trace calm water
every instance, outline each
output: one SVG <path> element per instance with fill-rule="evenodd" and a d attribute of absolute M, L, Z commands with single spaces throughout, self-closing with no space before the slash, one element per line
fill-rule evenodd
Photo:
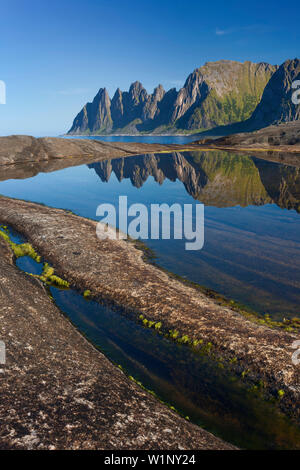
<path fill-rule="evenodd" d="M 128 195 L 128 203 L 141 202 L 145 204 L 168 202 L 195 203 L 199 200 L 205 204 L 205 244 L 203 250 L 196 252 L 185 251 L 183 241 L 155 240 L 146 243 L 157 252 L 159 263 L 169 269 L 238 300 L 263 312 L 269 311 L 275 316 L 294 316 L 299 314 L 300 286 L 299 193 L 300 181 L 298 169 L 248 157 L 242 157 L 223 152 L 188 152 L 159 155 L 144 155 L 52 171 L 56 165 L 36 165 L 22 173 L 22 168 L 18 170 L 18 178 L 0 182 L 0 194 L 44 203 L 51 206 L 67 208 L 78 214 L 96 219 L 96 207 L 103 202 L 118 204 L 118 195 Z M 106 306 L 86 300 L 75 291 L 51 288 L 51 292 L 57 304 L 68 316 L 114 363 L 119 364 L 131 375 L 196 423 L 228 441 L 248 449 L 299 448 L 300 430 L 278 412 L 274 404 L 264 402 L 254 393 L 249 391 L 243 381 L 236 379 L 212 360 L 166 339 Z M 18 266 L 27 272 L 40 273 L 41 266 L 26 257 L 18 260 Z M 0 179 L 5 180 L 3 169 Z"/>
<path fill-rule="evenodd" d="M 199 140 L 199 136 L 162 136 L 158 135 L 148 136 L 119 136 L 113 135 L 115 136 L 86 136 L 82 137 L 70 136 L 64 136 L 64 138 L 78 138 L 82 139 L 82 138 L 95 140 L 99 140 L 109 142 L 129 142 L 150 143 L 173 144 L 185 144 L 194 140 Z"/>
<path fill-rule="evenodd" d="M 114 363 L 122 366 L 125 371 L 143 384 L 147 388 L 155 392 L 159 398 L 175 408 L 192 421 L 226 440 L 242 448 L 251 449 L 298 449 L 300 445 L 300 430 L 278 411 L 276 404 L 263 401 L 258 394 L 250 390 L 243 381 L 232 376 L 223 368 L 207 356 L 196 353 L 184 345 L 179 345 L 140 325 L 121 313 L 91 300 L 87 301 L 80 294 L 73 290 L 63 290 L 51 287 L 51 293 L 57 305 L 86 336 Z M 37 274 L 41 273 L 42 265 L 27 257 L 17 259 L 17 265 L 25 271 Z M 18 243 L 23 240 L 15 233 L 13 239 Z"/>
<path fill-rule="evenodd" d="M 259 159 L 222 152 L 179 152 L 170 154 L 143 155 L 74 167 L 48 173 L 40 173 L 30 178 L 4 181 L 0 182 L 0 194 L 44 203 L 50 206 L 70 209 L 76 213 L 97 220 L 96 207 L 105 201 L 117 205 L 119 195 L 128 195 L 128 204 L 139 202 L 146 204 L 155 203 L 194 203 L 198 201 L 205 203 L 205 243 L 202 251 L 186 251 L 184 241 L 174 240 L 148 240 L 147 245 L 154 249 L 158 257 L 158 263 L 170 270 L 217 291 L 262 313 L 268 312 L 275 318 L 299 316 L 300 290 L 300 170 L 294 167 L 272 163 Z M 32 173 L 41 171 L 33 168 Z M 50 171 L 46 166 L 42 171 Z M 0 173 L 0 179 L 6 178 Z"/>

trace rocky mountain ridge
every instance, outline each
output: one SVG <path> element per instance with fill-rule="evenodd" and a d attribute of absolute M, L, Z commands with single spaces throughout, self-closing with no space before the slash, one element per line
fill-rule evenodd
<path fill-rule="evenodd" d="M 192 132 L 211 128 L 217 126 L 234 123 L 249 118 L 260 100 L 266 85 L 278 67 L 265 63 L 256 64 L 249 62 L 241 62 L 222 60 L 217 62 L 209 62 L 192 72 L 188 77 L 183 87 L 178 92 L 175 88 L 165 91 L 162 85 L 158 85 L 152 94 L 148 93 L 140 82 L 136 81 L 130 86 L 129 91 L 123 92 L 118 88 L 111 100 L 105 88 L 101 88 L 92 102 L 85 105 L 75 118 L 72 126 L 68 133 L 76 135 L 122 133 L 128 134 L 147 133 L 161 133 Z"/>

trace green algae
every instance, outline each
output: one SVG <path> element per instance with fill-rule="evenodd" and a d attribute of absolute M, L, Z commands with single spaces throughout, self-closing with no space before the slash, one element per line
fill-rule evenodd
<path fill-rule="evenodd" d="M 39 279 L 44 283 L 48 285 L 51 285 L 56 287 L 65 288 L 69 288 L 70 286 L 69 282 L 56 275 L 55 276 L 55 271 L 53 267 L 49 266 L 49 265 L 46 261 L 43 266 L 42 274 L 41 275 L 37 275 L 29 273 L 30 275 Z"/>
<path fill-rule="evenodd" d="M 35 250 L 31 244 L 27 242 L 18 244 L 12 241 L 8 227 L 4 225 L 0 225 L 0 235 L 8 244 L 12 250 L 16 259 L 27 256 L 31 258 L 38 263 L 41 263 L 41 257 Z M 63 288 L 68 288 L 70 284 L 65 280 L 56 275 L 53 267 L 49 266 L 49 264 L 45 262 L 43 266 L 42 274 L 38 275 L 27 273 L 33 277 L 37 278 L 47 285 L 51 285 Z"/>
<path fill-rule="evenodd" d="M 42 262 L 41 261 L 41 258 L 34 249 L 32 245 L 29 243 L 24 243 L 18 244 L 14 242 L 11 240 L 8 228 L 4 225 L 0 225 L 0 235 L 9 245 L 17 259 L 24 256 L 28 256 L 38 263 Z"/>

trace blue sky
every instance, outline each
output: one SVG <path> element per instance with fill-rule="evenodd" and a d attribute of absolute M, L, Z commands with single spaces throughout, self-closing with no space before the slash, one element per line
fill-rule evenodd
<path fill-rule="evenodd" d="M 57 135 L 68 130 L 75 115 L 87 101 L 91 101 L 100 87 L 106 87 L 111 95 L 118 86 L 122 89 L 127 89 L 132 81 L 140 80 L 149 92 L 160 82 L 165 88 L 180 87 L 189 73 L 206 62 L 222 59 L 265 61 L 278 64 L 289 58 L 300 57 L 300 35 L 299 20 L 300 6 L 295 2 L 242 1 L 156 0 L 122 0 L 51 0 L 11 0 L 1 3 L 0 28 L 0 40 L 1 56 L 0 79 L 5 81 L 7 88 L 7 105 L 0 105 L 0 135 L 19 133 L 35 135 Z"/>

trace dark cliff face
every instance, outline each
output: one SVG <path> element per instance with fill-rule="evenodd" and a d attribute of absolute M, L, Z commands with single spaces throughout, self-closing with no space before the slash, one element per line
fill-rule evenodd
<path fill-rule="evenodd" d="M 80 134 L 85 133 L 88 131 L 92 132 L 96 132 L 102 129 L 111 130 L 112 128 L 112 121 L 110 107 L 111 109 L 111 104 L 109 96 L 106 89 L 101 88 L 95 97 L 92 103 L 87 103 L 74 120 L 72 127 L 69 132 L 75 134 Z"/>
<path fill-rule="evenodd" d="M 183 88 L 179 91 L 175 101 L 173 105 L 173 111 L 171 117 L 171 122 L 174 123 L 183 116 L 184 116 L 189 109 L 196 103 L 201 103 L 207 96 L 209 92 L 208 84 L 204 80 L 204 78 L 200 71 L 201 70 L 195 70 L 187 79 Z"/>
<path fill-rule="evenodd" d="M 147 96 L 147 99 L 143 107 L 142 114 L 142 120 L 143 122 L 147 122 L 149 120 L 153 120 L 158 116 L 159 112 L 158 104 L 162 101 L 165 95 L 165 91 L 162 85 L 159 85 L 159 86 L 155 88 L 153 94 Z"/>
<path fill-rule="evenodd" d="M 135 81 L 125 93 L 118 88 L 110 102 L 106 90 L 101 89 L 92 103 L 87 103 L 76 117 L 70 130 L 69 134 L 90 134 L 118 132 L 130 133 L 167 131 L 175 132 L 181 129 L 186 131 L 226 124 L 249 118 L 259 101 L 264 89 L 270 78 L 278 67 L 267 64 L 254 64 L 250 62 L 241 63 L 233 61 L 221 61 L 212 63 L 208 63 L 191 73 L 180 90 L 172 89 L 166 93 L 161 84 L 149 95 L 140 82 Z"/>
<path fill-rule="evenodd" d="M 292 94 L 296 90 L 292 88 L 292 83 L 297 80 L 300 80 L 300 59 L 295 59 L 293 60 L 289 60 L 283 63 L 274 74 L 267 85 L 265 89 L 260 102 L 253 114 L 250 121 L 255 127 L 265 127 L 272 124 L 277 124 L 283 122 L 287 122 L 297 120 L 300 118 L 300 105 L 295 105 L 292 100 Z"/>
<path fill-rule="evenodd" d="M 148 119 L 153 119 L 157 110 L 157 102 L 160 101 L 165 93 L 161 85 L 155 89 L 153 94 L 149 95 L 140 82 L 135 82 L 130 87 L 129 92 L 123 92 L 119 89 L 116 91 L 111 103 L 111 114 L 114 125 L 114 129 L 120 129 L 126 126 L 136 120 L 146 121 Z"/>
<path fill-rule="evenodd" d="M 111 115 L 113 122 L 121 122 L 123 118 L 124 114 L 123 96 L 122 91 L 118 88 L 115 93 L 112 99 L 111 104 Z"/>

